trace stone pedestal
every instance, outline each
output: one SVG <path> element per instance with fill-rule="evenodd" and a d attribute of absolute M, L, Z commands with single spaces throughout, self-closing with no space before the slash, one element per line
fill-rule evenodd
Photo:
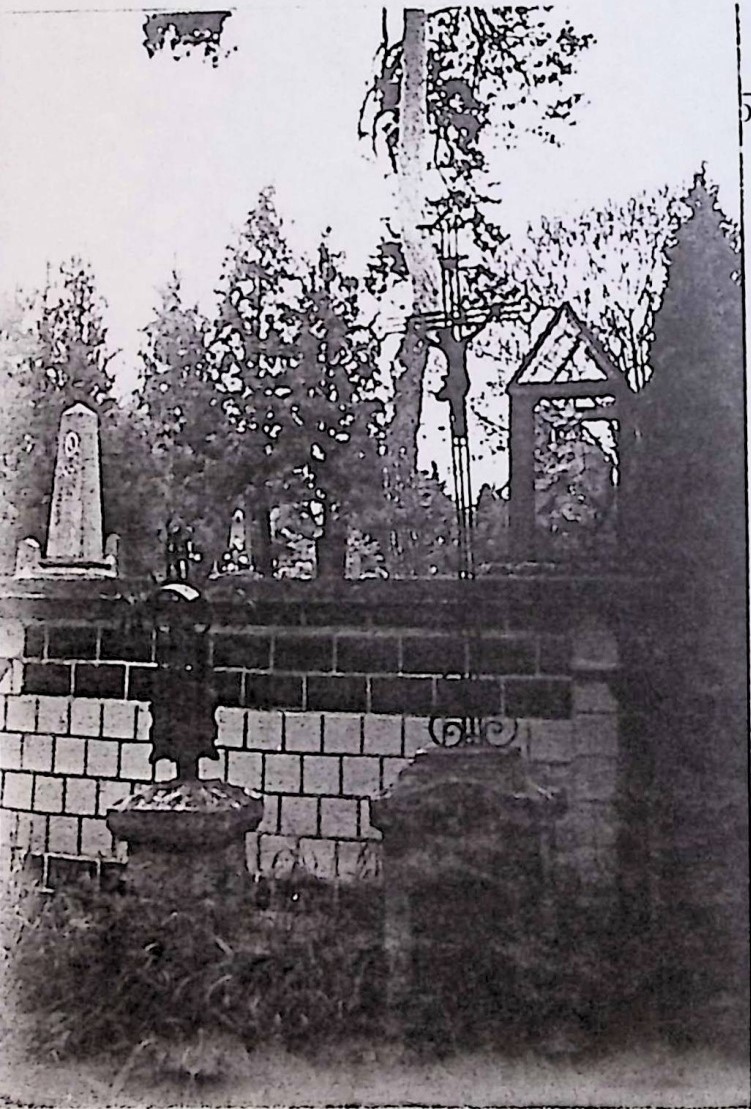
<path fill-rule="evenodd" d="M 145 787 L 107 811 L 107 824 L 112 834 L 128 844 L 128 859 L 125 876 L 126 888 L 144 897 L 157 897 L 162 900 L 242 893 L 249 885 L 245 851 L 245 835 L 258 827 L 263 815 L 263 797 L 219 780 L 175 780 Z"/>
<path fill-rule="evenodd" d="M 528 779 L 520 753 L 470 746 L 450 749 L 436 748 L 419 753 L 388 791 L 371 804 L 371 822 L 382 831 L 388 1007 L 391 1034 L 404 1034 L 407 1021 L 424 1027 L 433 1021 L 454 1020 L 449 1035 L 455 1036 L 457 1024 L 470 1038 L 502 1012 L 504 994 L 510 999 L 515 984 L 504 979 L 505 954 L 532 930 L 538 933 L 550 925 L 553 901 L 550 889 L 549 836 L 553 821 L 566 807 L 561 797 L 535 787 Z"/>

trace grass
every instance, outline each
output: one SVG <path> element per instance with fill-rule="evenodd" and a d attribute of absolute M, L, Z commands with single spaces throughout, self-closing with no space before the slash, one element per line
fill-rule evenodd
<path fill-rule="evenodd" d="M 348 891 L 295 872 L 284 882 L 257 885 L 248 898 L 166 905 L 88 889 L 61 890 L 51 896 L 21 882 L 8 894 L 3 915 L 6 1004 L 1 1026 L 0 1101 L 25 1105 L 103 1105 L 430 1104 L 747 1105 L 749 1080 L 748 1060 L 702 1046 L 656 1047 L 628 998 L 631 1021 L 610 1023 L 609 1033 L 574 1046 L 551 1037 L 516 1037 L 513 1024 L 460 1040 L 407 1034 L 400 1043 L 386 1041 L 383 1024 L 380 895 L 363 884 Z M 513 957 L 530 994 L 526 1003 L 539 1011 L 550 998 L 550 974 L 555 970 L 559 998 L 572 999 L 578 981 L 580 1006 L 598 996 L 586 974 L 604 963 L 587 957 L 580 933 L 545 958 L 536 944 L 523 944 Z M 606 998 L 613 988 L 611 977 L 603 977 L 597 986 Z M 451 1011 L 448 994 L 438 1003 L 438 1018 Z"/>

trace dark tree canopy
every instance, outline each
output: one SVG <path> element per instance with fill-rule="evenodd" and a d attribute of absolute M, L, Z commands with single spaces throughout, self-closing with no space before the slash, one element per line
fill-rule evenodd
<path fill-rule="evenodd" d="M 686 604 L 675 612 L 674 635 L 704 642 L 704 658 L 713 660 L 696 679 L 711 685 L 713 666 L 716 680 L 726 681 L 735 673 L 739 689 L 745 687 L 746 525 L 746 464 L 742 288 L 738 277 L 741 263 L 736 234 L 718 206 L 715 194 L 699 175 L 687 199 L 692 215 L 678 232 L 669 251 L 669 277 L 664 299 L 656 318 L 650 357 L 653 377 L 634 401 L 634 418 L 638 436 L 630 474 L 624 475 L 629 517 L 626 532 L 631 559 L 683 582 Z"/>
<path fill-rule="evenodd" d="M 650 558 L 670 547 L 679 561 L 696 569 L 715 563 L 735 550 L 743 533 L 745 483 L 742 322 L 742 298 L 739 280 L 740 258 L 732 230 L 717 204 L 716 196 L 699 177 L 686 200 L 692 214 L 677 233 L 668 252 L 668 283 L 656 320 L 650 354 L 652 377 L 634 402 L 639 440 L 633 495 L 638 498 L 638 538 L 634 554 Z"/>

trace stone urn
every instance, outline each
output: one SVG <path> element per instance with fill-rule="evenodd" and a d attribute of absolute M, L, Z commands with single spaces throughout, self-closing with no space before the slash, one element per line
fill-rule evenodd
<path fill-rule="evenodd" d="M 263 815 L 263 797 L 221 780 L 175 779 L 171 781 L 143 787 L 108 811 L 107 824 L 111 833 L 128 844 L 128 860 L 125 876 L 126 887 L 143 895 L 163 898 L 175 895 L 206 896 L 244 892 L 249 886 L 245 849 L 245 835 L 258 827 Z"/>

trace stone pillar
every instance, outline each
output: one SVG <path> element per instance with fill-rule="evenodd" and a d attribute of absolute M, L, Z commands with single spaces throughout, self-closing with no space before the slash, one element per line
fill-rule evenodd
<path fill-rule="evenodd" d="M 96 412 L 82 404 L 76 404 L 64 412 L 60 423 L 46 549 L 43 558 L 33 540 L 25 539 L 19 547 L 15 577 L 22 578 L 83 576 L 89 578 L 112 577 L 116 575 L 116 548 L 109 544 L 105 555 L 103 532 L 101 476 L 99 437 L 99 419 Z"/>
<path fill-rule="evenodd" d="M 588 618 L 576 629 L 573 639 L 573 755 L 568 813 L 557 828 L 567 857 L 573 862 L 578 878 L 585 887 L 597 887 L 603 894 L 608 891 L 615 895 L 617 883 L 617 857 L 619 765 L 618 706 L 610 685 L 619 667 L 618 647 L 614 635 L 600 619 Z"/>
<path fill-rule="evenodd" d="M 516 391 L 510 391 L 510 478 L 509 521 L 510 547 L 512 557 L 520 561 L 535 559 L 535 475 L 534 452 L 534 398 Z"/>
<path fill-rule="evenodd" d="M 50 563 L 86 562 L 99 563 L 103 561 L 103 535 L 98 417 L 96 413 L 82 404 L 77 404 L 63 413 L 60 425 L 45 558 Z"/>

